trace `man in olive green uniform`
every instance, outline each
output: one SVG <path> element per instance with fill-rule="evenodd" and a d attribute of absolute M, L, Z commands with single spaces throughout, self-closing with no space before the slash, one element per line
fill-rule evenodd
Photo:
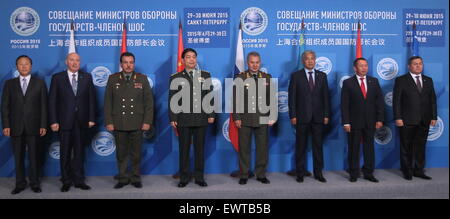
<path fill-rule="evenodd" d="M 211 96 L 213 90 L 210 73 L 204 71 L 196 70 L 197 60 L 197 52 L 190 48 L 186 48 L 182 54 L 182 60 L 186 67 L 183 71 L 171 75 L 170 81 L 169 102 L 169 114 L 171 125 L 176 128 L 179 134 L 179 149 L 180 155 L 179 166 L 180 180 L 178 187 L 183 188 L 190 182 L 189 163 L 189 154 L 191 142 L 194 144 L 195 163 L 194 172 L 195 183 L 202 187 L 208 186 L 204 179 L 204 144 L 206 131 L 208 124 L 214 123 L 214 112 L 211 107 L 204 107 L 204 102 L 209 104 L 213 103 L 213 98 L 207 100 L 206 96 Z"/>
<path fill-rule="evenodd" d="M 238 129 L 239 143 L 239 162 L 241 170 L 239 184 L 244 185 L 246 184 L 249 176 L 248 172 L 250 167 L 251 149 L 251 138 L 253 133 L 255 135 L 256 147 L 256 154 L 255 173 L 258 181 L 265 184 L 271 183 L 266 176 L 266 171 L 268 163 L 268 126 L 272 126 L 274 122 L 272 119 L 267 122 L 262 122 L 261 118 L 269 116 L 269 108 L 264 114 L 262 109 L 264 103 L 266 108 L 270 103 L 270 87 L 271 75 L 260 71 L 261 61 L 260 55 L 256 52 L 250 52 L 247 57 L 248 70 L 235 75 L 234 100 L 234 108 L 233 119 Z M 238 87 L 241 78 L 243 82 L 243 88 L 240 92 Z M 237 109 L 243 106 L 243 110 Z M 261 90 L 265 86 L 265 91 Z"/>
<path fill-rule="evenodd" d="M 105 122 L 107 130 L 114 133 L 117 148 L 116 155 L 119 170 L 118 181 L 114 188 L 119 189 L 130 183 L 137 188 L 142 188 L 140 176 L 141 150 L 143 131 L 149 130 L 153 122 L 153 94 L 146 75 L 135 72 L 135 56 L 131 53 L 126 52 L 122 54 L 120 59 L 121 63 L 122 71 L 109 76 L 105 95 L 104 106 Z M 131 158 L 131 172 L 127 172 L 128 166 L 128 162 Z"/>

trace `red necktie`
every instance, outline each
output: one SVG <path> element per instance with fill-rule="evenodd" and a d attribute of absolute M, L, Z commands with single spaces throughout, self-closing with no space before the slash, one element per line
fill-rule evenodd
<path fill-rule="evenodd" d="M 364 82 L 364 78 L 360 78 L 361 82 L 361 87 L 360 85 L 362 93 L 364 97 L 365 100 L 366 98 L 366 88 Z"/>

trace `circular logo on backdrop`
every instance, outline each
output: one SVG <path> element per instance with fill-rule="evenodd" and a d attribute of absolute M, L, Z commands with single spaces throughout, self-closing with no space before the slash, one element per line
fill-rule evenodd
<path fill-rule="evenodd" d="M 29 36 L 34 34 L 38 29 L 40 25 L 40 20 L 39 16 L 36 11 L 31 8 L 27 7 L 20 7 L 13 12 L 10 17 L 10 24 L 13 31 L 17 34 L 21 36 Z"/>
<path fill-rule="evenodd" d="M 13 78 L 19 77 L 20 74 L 18 70 L 15 70 L 13 73 Z"/>
<path fill-rule="evenodd" d="M 50 145 L 49 149 L 49 153 L 50 157 L 56 160 L 59 160 L 60 158 L 60 142 L 58 141 L 59 142 L 55 142 Z"/>
<path fill-rule="evenodd" d="M 316 69 L 326 73 L 327 74 L 329 74 L 331 72 L 332 68 L 332 64 L 331 60 L 326 57 L 319 57 L 317 58 L 316 59 L 316 63 L 315 67 Z"/>
<path fill-rule="evenodd" d="M 343 84 L 343 82 L 347 79 L 352 77 L 350 76 L 345 76 L 341 77 L 339 84 L 340 88 L 342 88 Z"/>
<path fill-rule="evenodd" d="M 228 142 L 232 142 L 231 141 L 229 137 L 229 125 L 230 119 L 227 119 L 223 125 L 222 130 L 224 139 L 225 138 Z"/>
<path fill-rule="evenodd" d="M 377 72 L 380 77 L 385 80 L 391 80 L 396 77 L 399 68 L 397 63 L 394 59 L 390 58 L 384 58 L 380 60 L 377 65 Z"/>
<path fill-rule="evenodd" d="M 390 107 L 394 106 L 393 105 L 393 92 L 391 91 L 387 93 L 384 98 L 385 104 Z"/>
<path fill-rule="evenodd" d="M 211 79 L 214 91 L 218 91 L 222 89 L 221 81 L 217 78 L 213 78 Z"/>
<path fill-rule="evenodd" d="M 111 133 L 104 131 L 100 132 L 98 132 L 94 137 L 91 144 L 92 148 L 96 154 L 100 155 L 101 156 L 108 156 L 114 152 L 116 147 L 113 135 Z"/>
<path fill-rule="evenodd" d="M 256 7 L 250 7 L 243 11 L 241 15 L 242 28 L 245 33 L 249 35 L 255 36 L 260 34 L 264 32 L 268 25 L 268 17 L 266 13 L 261 9 Z"/>
<path fill-rule="evenodd" d="M 147 76 L 148 81 L 151 89 L 152 87 L 153 89 L 154 84 L 153 80 L 149 77 Z"/>
<path fill-rule="evenodd" d="M 444 130 L 444 125 L 443 121 L 439 116 L 437 119 L 437 122 L 435 126 L 430 126 L 429 131 L 428 137 L 428 141 L 432 141 L 436 140 L 443 134 Z"/>
<path fill-rule="evenodd" d="M 385 145 L 389 143 L 392 139 L 392 133 L 391 129 L 387 126 L 384 126 L 376 130 L 374 137 L 376 143 L 381 145 Z"/>
<path fill-rule="evenodd" d="M 289 109 L 288 104 L 288 92 L 284 91 L 280 91 L 279 93 L 278 91 L 278 110 L 279 112 L 284 113 L 288 112 Z"/>
<path fill-rule="evenodd" d="M 111 76 L 111 72 L 107 67 L 103 66 L 99 66 L 95 68 L 94 68 L 91 73 L 93 78 L 93 82 L 95 86 L 100 87 L 105 87 L 107 84 L 108 78 L 110 74 Z"/>
<path fill-rule="evenodd" d="M 263 67 L 259 70 L 266 73 L 268 73 L 268 69 L 264 67 Z"/>

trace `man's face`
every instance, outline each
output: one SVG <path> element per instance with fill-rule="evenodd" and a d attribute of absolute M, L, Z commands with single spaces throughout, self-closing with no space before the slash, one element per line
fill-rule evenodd
<path fill-rule="evenodd" d="M 423 63 L 422 59 L 417 58 L 417 59 L 412 60 L 411 62 L 412 63 L 408 65 L 409 71 L 414 74 L 418 74 L 422 73 L 423 69 Z"/>
<path fill-rule="evenodd" d="M 260 59 L 260 57 L 256 56 L 249 56 L 248 60 L 247 61 L 248 67 L 251 72 L 258 72 L 260 69 L 261 64 Z"/>
<path fill-rule="evenodd" d="M 305 68 L 310 69 L 314 69 L 315 65 L 315 57 L 312 53 L 308 53 L 304 56 L 303 60 L 303 64 Z"/>
<path fill-rule="evenodd" d="M 367 61 L 363 60 L 358 60 L 356 64 L 357 65 L 353 67 L 355 72 L 358 76 L 366 76 L 368 72 L 368 65 Z"/>
<path fill-rule="evenodd" d="M 19 59 L 16 66 L 21 76 L 25 76 L 24 77 L 29 75 L 31 71 L 32 66 L 30 60 L 27 58 L 23 57 Z"/>
<path fill-rule="evenodd" d="M 121 66 L 122 68 L 125 73 L 132 73 L 135 69 L 135 65 L 134 58 L 131 56 L 124 56 L 122 57 Z"/>
<path fill-rule="evenodd" d="M 197 57 L 195 53 L 190 51 L 186 53 L 184 58 L 183 61 L 184 66 L 185 64 L 186 69 L 195 69 L 195 68 L 197 64 Z"/>
<path fill-rule="evenodd" d="M 80 57 L 79 55 L 75 53 L 72 53 L 68 55 L 66 59 L 66 64 L 68 68 L 71 72 L 77 72 L 80 68 Z"/>

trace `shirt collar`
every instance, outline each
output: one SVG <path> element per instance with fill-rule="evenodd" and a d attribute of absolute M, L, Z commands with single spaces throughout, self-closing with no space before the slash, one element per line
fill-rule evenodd
<path fill-rule="evenodd" d="M 24 78 L 25 78 L 27 82 L 30 80 L 31 76 L 30 74 L 24 77 L 21 75 L 19 75 L 19 78 L 21 82 Z"/>
<path fill-rule="evenodd" d="M 71 77 L 73 74 L 77 74 L 75 75 L 78 76 L 78 71 L 76 72 L 72 72 L 69 70 L 67 70 L 68 73 Z"/>
<path fill-rule="evenodd" d="M 312 72 L 315 73 L 315 69 L 306 69 L 305 67 L 305 71 L 308 75 L 308 72 Z"/>
<path fill-rule="evenodd" d="M 414 80 L 418 75 L 421 79 L 422 76 L 422 73 L 421 73 L 417 75 L 411 72 L 409 72 L 410 74 L 413 78 Z"/>

